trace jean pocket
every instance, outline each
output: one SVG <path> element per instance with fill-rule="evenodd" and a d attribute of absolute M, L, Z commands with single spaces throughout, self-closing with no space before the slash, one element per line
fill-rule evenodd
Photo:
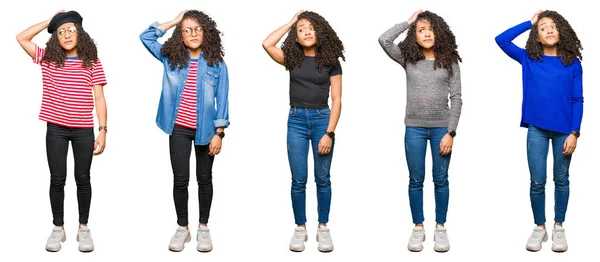
<path fill-rule="evenodd" d="M 330 108 L 327 108 L 323 109 L 317 109 L 316 111 L 318 115 L 323 116 L 329 116 L 330 114 Z"/>
<path fill-rule="evenodd" d="M 296 115 L 296 109 L 294 108 L 290 108 L 289 112 L 289 116 L 293 117 L 294 116 Z"/>

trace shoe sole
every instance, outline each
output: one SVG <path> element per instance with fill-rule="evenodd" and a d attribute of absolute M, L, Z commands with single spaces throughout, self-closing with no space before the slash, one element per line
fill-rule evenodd
<path fill-rule="evenodd" d="M 318 245 L 318 249 L 320 252 L 327 253 L 333 251 L 333 247 L 332 245 L 331 249 L 328 249 L 322 248 L 319 246 Z M 316 237 L 316 241 L 319 242 L 318 235 Z"/>
<path fill-rule="evenodd" d="M 57 252 L 61 250 L 61 246 L 59 243 L 58 249 L 55 250 L 49 249 L 46 247 L 46 251 L 51 252 Z M 64 243 L 66 240 L 66 235 L 59 241 L 62 243 Z"/>
<path fill-rule="evenodd" d="M 532 248 L 531 248 L 528 246 L 526 246 L 526 249 L 531 252 L 537 252 L 541 250 L 542 249 L 542 245 L 540 243 L 540 247 L 538 249 Z M 548 235 L 546 234 L 542 239 L 542 243 L 546 242 L 548 239 Z"/>
<path fill-rule="evenodd" d="M 295 249 L 290 243 L 289 249 L 291 250 L 289 251 L 298 252 L 303 252 L 305 249 L 305 245 L 303 244 L 301 247 L 301 249 Z M 304 243 L 308 241 L 308 235 L 305 235 Z"/>
<path fill-rule="evenodd" d="M 203 253 L 207 253 L 213 250 L 213 246 L 212 245 L 208 248 L 210 249 L 198 248 L 197 247 L 197 251 Z"/>
<path fill-rule="evenodd" d="M 566 248 L 564 250 L 560 249 L 555 249 L 553 246 L 552 251 L 553 251 L 557 253 L 562 253 L 567 251 L 568 247 L 564 247 Z"/>
<path fill-rule="evenodd" d="M 183 244 L 181 249 L 171 248 L 173 247 L 169 246 L 169 250 L 173 252 L 181 252 L 185 247 L 185 243 L 187 243 L 191 241 L 191 235 L 188 235 L 186 238 L 186 239 Z"/>
<path fill-rule="evenodd" d="M 449 247 L 446 249 L 442 249 L 434 247 L 434 251 L 438 252 L 439 253 L 444 253 L 449 251 L 450 247 Z"/>

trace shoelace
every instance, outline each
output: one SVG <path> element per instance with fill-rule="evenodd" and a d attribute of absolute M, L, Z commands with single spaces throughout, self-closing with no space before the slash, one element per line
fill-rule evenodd
<path fill-rule="evenodd" d="M 176 233 L 174 237 L 175 240 L 180 240 L 184 239 L 185 235 L 186 237 L 186 232 L 184 231 L 176 231 Z"/>
<path fill-rule="evenodd" d="M 59 230 L 53 230 L 52 234 L 51 235 L 51 239 L 56 240 L 61 239 L 61 231 Z"/>
<path fill-rule="evenodd" d="M 200 238 L 203 239 L 207 239 L 209 236 L 209 231 L 200 231 Z"/>
<path fill-rule="evenodd" d="M 424 233 L 423 231 L 415 231 L 413 230 L 411 237 L 413 239 L 419 239 L 419 240 L 423 238 L 421 237 L 425 234 Z"/>
<path fill-rule="evenodd" d="M 532 239 L 541 239 L 543 236 L 544 235 L 542 230 L 534 230 L 531 236 Z"/>
<path fill-rule="evenodd" d="M 562 231 L 556 231 L 554 232 L 557 239 L 561 239 L 561 240 L 565 238 L 565 236 L 564 231 L 560 230 Z"/>
<path fill-rule="evenodd" d="M 81 238 L 86 239 L 86 240 L 90 238 L 90 235 L 89 230 L 80 230 L 80 232 Z"/>
<path fill-rule="evenodd" d="M 445 230 L 443 230 L 437 231 L 436 229 L 436 233 L 437 237 L 442 240 L 446 239 L 447 235 Z"/>
<path fill-rule="evenodd" d="M 304 233 L 301 231 L 295 231 L 294 236 L 295 239 L 304 239 Z"/>
<path fill-rule="evenodd" d="M 330 238 L 330 234 L 329 230 L 322 230 L 324 231 L 319 231 L 320 233 L 321 238 L 324 239 L 328 239 Z"/>

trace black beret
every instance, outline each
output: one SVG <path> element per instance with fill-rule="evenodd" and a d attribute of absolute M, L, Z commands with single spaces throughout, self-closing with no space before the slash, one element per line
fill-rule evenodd
<path fill-rule="evenodd" d="M 75 11 L 69 11 L 67 12 L 62 12 L 55 15 L 51 20 L 48 26 L 48 32 L 52 34 L 54 32 L 58 29 L 58 27 L 65 23 L 72 22 L 76 24 L 80 24 L 81 26 L 83 18 Z"/>

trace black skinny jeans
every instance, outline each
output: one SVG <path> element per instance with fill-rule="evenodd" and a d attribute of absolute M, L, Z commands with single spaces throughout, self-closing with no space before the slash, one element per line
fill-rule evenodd
<path fill-rule="evenodd" d="M 205 224 L 208 223 L 213 194 L 212 177 L 212 168 L 214 156 L 208 156 L 208 145 L 195 146 L 194 141 L 196 130 L 175 125 L 172 135 L 169 138 L 169 142 L 171 163 L 174 175 L 173 195 L 177 216 L 177 223 L 181 226 L 188 226 L 188 187 L 190 176 L 190 159 L 192 144 L 194 146 L 196 159 L 196 174 L 198 186 L 199 210 L 199 223 Z"/>
<path fill-rule="evenodd" d="M 79 224 L 88 224 L 89 213 L 91 198 L 90 170 L 93 157 L 94 143 L 95 141 L 93 128 L 72 128 L 49 123 L 47 125 L 46 144 L 47 158 L 50 171 L 50 188 L 49 192 L 51 205 L 53 216 L 53 224 L 61 227 L 64 223 L 64 187 L 66 182 L 67 168 L 67 158 L 69 142 L 70 140 L 73 150 L 75 170 L 74 174 L 77 188 L 77 194 L 79 213 Z"/>

